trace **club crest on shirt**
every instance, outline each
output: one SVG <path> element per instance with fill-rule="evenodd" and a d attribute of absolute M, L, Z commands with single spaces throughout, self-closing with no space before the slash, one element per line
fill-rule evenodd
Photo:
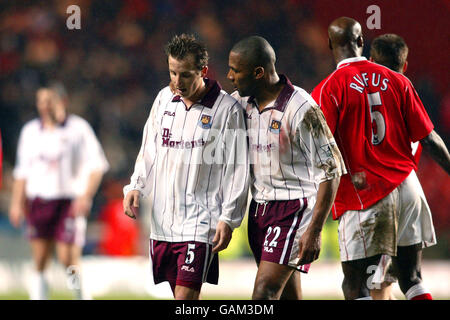
<path fill-rule="evenodd" d="M 211 128 L 212 124 L 211 120 L 211 116 L 203 114 L 202 116 L 201 114 L 201 118 L 199 122 L 199 127 L 200 125 L 203 129 L 207 129 Z"/>
<path fill-rule="evenodd" d="M 269 130 L 273 133 L 280 133 L 281 123 L 281 122 L 276 120 L 272 120 L 272 122 L 269 128 Z"/>

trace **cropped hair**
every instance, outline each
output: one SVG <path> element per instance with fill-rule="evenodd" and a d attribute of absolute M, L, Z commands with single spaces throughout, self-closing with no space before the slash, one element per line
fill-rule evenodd
<path fill-rule="evenodd" d="M 173 37 L 168 43 L 165 48 L 165 52 L 168 58 L 170 56 L 178 60 L 182 60 L 191 53 L 194 57 L 195 65 L 198 70 L 202 70 L 208 64 L 208 60 L 209 56 L 205 45 L 195 38 L 195 36 L 190 34 L 181 34 Z"/>
<path fill-rule="evenodd" d="M 370 54 L 373 59 L 376 63 L 381 64 L 393 70 L 400 72 L 407 59 L 408 52 L 408 48 L 403 38 L 395 34 L 385 34 L 376 38 L 372 41 Z"/>

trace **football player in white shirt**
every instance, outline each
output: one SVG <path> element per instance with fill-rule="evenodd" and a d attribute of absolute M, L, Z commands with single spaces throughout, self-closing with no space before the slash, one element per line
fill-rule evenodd
<path fill-rule="evenodd" d="M 345 171 L 343 160 L 320 109 L 313 99 L 302 89 L 292 85 L 286 76 L 277 74 L 275 67 L 275 53 L 272 47 L 264 38 L 253 36 L 236 43 L 229 54 L 229 69 L 228 78 L 238 91 L 232 94 L 246 110 L 246 114 L 249 140 L 251 171 L 251 190 L 253 199 L 250 205 L 248 235 L 251 248 L 258 266 L 252 299 L 302 299 L 299 271 L 308 272 L 309 264 L 318 258 L 321 245 L 321 231 L 332 206 L 341 176 Z"/>
<path fill-rule="evenodd" d="M 155 284 L 169 280 L 175 299 L 199 299 L 202 283 L 218 284 L 218 252 L 226 248 L 231 238 L 232 230 L 241 224 L 245 211 L 248 189 L 248 152 L 243 108 L 237 101 L 220 88 L 219 82 L 206 78 L 208 57 L 205 46 L 192 36 L 183 34 L 173 38 L 166 47 L 171 84 L 160 91 L 155 100 L 143 132 L 142 146 L 137 158 L 130 184 L 124 187 L 124 213 L 135 218 L 140 197 L 148 197 L 151 201 L 151 221 L 150 250 Z"/>
<path fill-rule="evenodd" d="M 67 269 L 68 282 L 77 299 L 90 299 L 89 295 L 81 284 L 79 262 L 85 238 L 86 217 L 90 211 L 93 197 L 97 191 L 103 175 L 109 166 L 102 149 L 90 125 L 82 118 L 67 113 L 66 108 L 68 101 L 64 88 L 60 85 L 40 88 L 37 92 L 36 101 L 39 118 L 30 121 L 23 126 L 18 145 L 16 164 L 13 172 L 14 180 L 9 214 L 12 225 L 19 227 L 25 217 L 27 224 L 26 234 L 30 241 L 35 270 L 30 290 L 30 299 L 48 299 L 48 284 L 44 273 L 55 244 L 58 259 Z"/>

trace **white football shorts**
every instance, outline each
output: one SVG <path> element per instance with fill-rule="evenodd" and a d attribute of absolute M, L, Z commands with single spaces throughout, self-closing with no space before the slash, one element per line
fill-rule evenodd
<path fill-rule="evenodd" d="M 407 178 L 394 190 L 387 196 L 369 208 L 362 210 L 348 210 L 340 217 L 338 230 L 339 236 L 339 245 L 341 261 L 350 261 L 382 254 L 393 256 L 397 256 L 397 246 L 407 246 L 422 243 L 422 247 L 428 247 L 436 244 L 436 238 L 430 209 L 421 186 L 414 169 Z"/>

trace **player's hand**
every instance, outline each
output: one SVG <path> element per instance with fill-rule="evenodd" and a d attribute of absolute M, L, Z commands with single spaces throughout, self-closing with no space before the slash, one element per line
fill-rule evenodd
<path fill-rule="evenodd" d="M 227 248 L 228 245 L 231 240 L 232 235 L 232 231 L 228 224 L 222 221 L 219 221 L 216 227 L 216 232 L 213 241 L 214 246 L 212 252 L 215 253 Z"/>
<path fill-rule="evenodd" d="M 302 236 L 299 241 L 299 252 L 298 256 L 299 260 L 298 259 L 297 265 L 302 265 L 311 263 L 319 257 L 321 246 L 321 232 L 316 230 L 311 230 L 309 227 Z"/>
<path fill-rule="evenodd" d="M 19 228 L 21 225 L 23 221 L 24 217 L 24 213 L 25 209 L 23 204 L 20 204 L 12 203 L 9 212 L 9 218 L 10 222 L 14 227 Z"/>
<path fill-rule="evenodd" d="M 136 220 L 138 212 L 139 208 L 139 204 L 140 192 L 137 190 L 130 190 L 126 195 L 123 201 L 123 207 L 125 215 L 126 215 Z"/>
<path fill-rule="evenodd" d="M 83 195 L 75 199 L 72 205 L 72 209 L 74 213 L 75 216 L 87 216 L 90 212 L 92 205 L 92 197 L 91 197 L 87 195 Z"/>

